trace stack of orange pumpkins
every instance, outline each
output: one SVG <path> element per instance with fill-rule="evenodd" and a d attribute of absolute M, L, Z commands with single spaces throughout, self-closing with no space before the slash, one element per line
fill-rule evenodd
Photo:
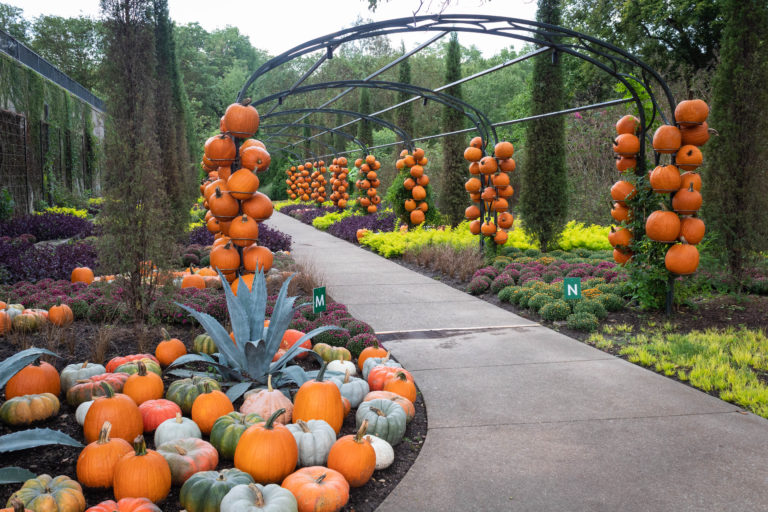
<path fill-rule="evenodd" d="M 286 192 L 289 198 L 293 200 L 297 199 L 299 195 L 297 180 L 299 176 L 299 172 L 296 166 L 292 166 L 284 172 L 288 177 L 285 181 L 287 187 Z"/>
<path fill-rule="evenodd" d="M 314 165 L 314 170 L 310 176 L 311 181 L 310 185 L 311 189 L 310 198 L 319 204 L 320 204 L 326 201 L 327 193 L 326 185 L 328 184 L 325 174 L 328 170 L 325 166 L 325 162 L 321 160 Z"/>
<path fill-rule="evenodd" d="M 254 272 L 260 268 L 270 270 L 273 255 L 269 249 L 257 245 L 259 224 L 270 217 L 273 212 L 272 202 L 267 196 L 259 192 L 259 178 L 256 174 L 268 170 L 271 159 L 263 143 L 250 137 L 258 130 L 259 118 L 257 110 L 245 102 L 229 105 L 221 122 L 222 133 L 208 139 L 205 145 L 204 165 L 218 165 L 215 177 L 202 184 L 200 190 L 205 199 L 204 205 L 208 210 L 205 218 L 208 230 L 215 234 L 216 239 L 210 254 L 211 267 L 222 272 L 229 281 L 233 281 L 239 271 Z M 239 147 L 235 139 L 243 140 Z"/>
<path fill-rule="evenodd" d="M 381 165 L 374 155 L 368 154 L 364 159 L 360 158 L 355 161 L 355 165 L 359 170 L 358 179 L 356 182 L 356 187 L 360 193 L 359 206 L 369 213 L 375 213 L 381 201 L 381 197 L 377 194 L 377 188 L 381 185 L 376 171 L 380 169 Z"/>
<path fill-rule="evenodd" d="M 611 196 L 613 203 L 611 215 L 620 226 L 612 227 L 609 236 L 609 241 L 614 248 L 613 256 L 615 261 L 620 264 L 624 264 L 631 259 L 632 253 L 630 248 L 633 238 L 633 233 L 625 226 L 631 219 L 631 212 L 626 203 L 627 200 L 634 198 L 637 192 L 633 183 L 625 179 L 620 179 L 611 188 Z M 637 155 L 640 150 L 640 141 L 638 134 L 640 127 L 639 119 L 631 115 L 626 115 L 619 120 L 616 125 L 617 136 L 613 143 L 613 149 L 616 156 L 616 166 L 621 174 L 634 172 L 637 162 Z"/>
<path fill-rule="evenodd" d="M 328 167 L 331 173 L 331 180 L 332 191 L 330 199 L 338 209 L 342 209 L 346 208 L 349 197 L 347 177 L 348 176 L 347 159 L 344 157 L 333 158 L 332 164 Z"/>
<path fill-rule="evenodd" d="M 470 162 L 469 171 L 473 175 L 465 184 L 465 188 L 474 204 L 465 209 L 465 217 L 470 221 L 470 229 L 473 234 L 492 237 L 496 244 L 503 245 L 508 239 L 508 229 L 512 227 L 514 220 L 512 214 L 508 212 L 509 207 L 508 198 L 514 194 L 514 190 L 510 183 L 510 173 L 515 170 L 516 164 L 513 158 L 514 150 L 512 143 L 505 141 L 501 141 L 494 146 L 494 156 L 483 156 L 484 143 L 480 137 L 475 137 L 470 142 L 470 146 L 464 151 L 464 158 Z"/>
<path fill-rule="evenodd" d="M 410 218 L 411 224 L 416 225 L 422 224 L 426 219 L 425 215 L 429 208 L 428 202 L 426 201 L 427 193 L 426 188 L 429 183 L 429 178 L 424 171 L 424 166 L 429 162 L 423 149 L 419 148 L 415 148 L 411 154 L 407 150 L 403 150 L 400 154 L 400 158 L 396 163 L 396 169 L 401 170 L 407 168 L 409 169 L 410 177 L 406 178 L 403 184 L 404 188 L 411 193 L 411 198 L 405 200 L 404 205 L 405 210 L 410 212 Z"/>

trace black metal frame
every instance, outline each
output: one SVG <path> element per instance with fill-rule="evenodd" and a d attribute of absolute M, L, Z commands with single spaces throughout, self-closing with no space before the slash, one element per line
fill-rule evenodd
<path fill-rule="evenodd" d="M 333 128 L 329 128 L 323 125 L 293 122 L 295 123 L 274 123 L 267 125 L 261 124 L 259 129 L 280 128 L 307 128 L 327 131 L 341 136 L 351 141 L 360 146 L 360 150 L 364 152 L 368 152 L 368 147 L 364 142 L 353 136 L 345 132 Z M 332 153 L 336 156 L 339 152 L 335 148 L 318 140 L 319 143 L 333 150 Z M 279 132 L 274 134 L 268 134 L 268 137 L 278 137 L 285 134 Z"/>

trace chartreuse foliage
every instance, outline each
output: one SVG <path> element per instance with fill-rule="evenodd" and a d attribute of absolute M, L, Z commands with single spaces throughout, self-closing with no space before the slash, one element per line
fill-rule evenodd
<path fill-rule="evenodd" d="M 322 216 L 316 217 L 312 222 L 313 227 L 323 230 L 327 230 L 331 225 L 347 217 L 363 215 L 360 211 L 351 209 L 346 209 L 340 212 L 332 212 Z"/>
<path fill-rule="evenodd" d="M 177 359 L 170 367 L 176 367 L 202 363 L 213 368 L 226 380 L 225 385 L 232 385 L 226 393 L 233 402 L 255 384 L 266 384 L 269 374 L 275 387 L 281 387 L 291 383 L 301 386 L 309 377 L 299 365 L 286 366 L 300 352 L 312 352 L 300 347 L 301 343 L 319 334 L 340 327 L 329 325 L 317 328 L 304 335 L 276 361 L 272 361 L 280 346 L 285 332 L 293 318 L 295 297 L 287 297 L 287 290 L 292 276 L 284 281 L 275 303 L 268 328 L 264 326 L 268 294 L 264 275 L 261 271 L 254 279 L 251 291 L 240 277 L 237 297 L 227 281 L 220 273 L 235 341 L 230 338 L 229 332 L 211 316 L 181 304 L 175 303 L 197 319 L 212 339 L 218 350 L 212 357 L 206 354 L 187 354 Z M 184 372 L 185 376 L 196 372 Z"/>
<path fill-rule="evenodd" d="M 626 338 L 626 345 L 621 350 L 621 354 L 628 356 L 629 361 L 649 367 L 668 376 L 673 376 L 707 392 L 717 392 L 721 399 L 734 403 L 764 417 L 768 417 L 768 385 L 760 378 L 768 369 L 768 339 L 762 331 L 730 328 L 723 331 L 713 330 L 697 331 L 681 334 L 660 331 Z"/>

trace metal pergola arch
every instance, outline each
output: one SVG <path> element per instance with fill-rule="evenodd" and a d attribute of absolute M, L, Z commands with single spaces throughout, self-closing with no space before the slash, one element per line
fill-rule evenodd
<path fill-rule="evenodd" d="M 553 58 L 557 58 L 558 52 L 573 55 L 594 65 L 620 81 L 627 89 L 636 105 L 641 126 L 641 149 L 637 173 L 645 172 L 645 138 L 648 128 L 658 112 L 663 120 L 667 120 L 657 102 L 651 86 L 649 76 L 661 86 L 672 110 L 675 106 L 675 101 L 667 85 L 657 73 L 642 61 L 621 49 L 591 36 L 561 27 L 533 21 L 496 16 L 453 14 L 445 14 L 402 18 L 353 27 L 308 41 L 289 50 L 265 63 L 250 76 L 239 93 L 238 99 L 242 98 L 250 86 L 262 75 L 299 56 L 325 49 L 327 56 L 332 56 L 333 51 L 341 44 L 359 39 L 413 31 L 469 32 L 508 37 L 532 43 L 553 50 Z M 634 84 L 638 84 L 648 95 L 653 107 L 650 119 L 646 119 L 643 103 L 636 91 Z M 639 77 L 620 71 L 621 65 L 641 69 Z M 559 42 L 563 38 L 574 38 L 574 43 Z M 602 63 L 598 58 L 608 59 L 609 64 Z M 524 35 L 517 32 L 528 32 L 533 36 Z M 528 120 L 537 118 L 531 115 Z"/>
<path fill-rule="evenodd" d="M 361 151 L 365 152 L 369 151 L 367 145 L 356 137 L 340 130 L 329 128 L 323 125 L 293 122 L 294 123 L 274 123 L 266 125 L 260 125 L 260 129 L 281 128 L 307 128 L 319 130 L 327 130 L 327 131 L 341 136 L 348 140 L 353 142 L 359 146 Z M 319 141 L 315 141 L 332 150 L 334 155 L 340 153 L 333 147 Z M 271 137 L 278 137 L 282 135 L 293 135 L 295 134 L 286 134 L 280 132 L 272 134 L 267 134 Z M 303 135 L 295 135 L 303 137 Z"/>
<path fill-rule="evenodd" d="M 277 137 L 284 138 L 305 138 L 305 136 L 298 134 L 285 133 L 283 134 L 277 135 Z M 324 147 L 327 151 L 335 152 L 335 148 L 328 144 L 321 141 L 317 141 L 315 142 Z M 307 148 L 307 152 L 313 155 L 313 160 L 317 160 L 324 157 L 326 155 L 321 155 L 319 156 L 310 150 L 312 148 Z M 274 152 L 282 150 L 284 148 L 280 148 Z"/>
<path fill-rule="evenodd" d="M 429 100 L 435 101 L 460 112 L 472 122 L 477 130 L 482 135 L 484 140 L 489 140 L 493 137 L 494 142 L 498 142 L 495 130 L 490 121 L 484 113 L 468 103 L 446 94 L 437 92 L 427 88 L 396 82 L 382 81 L 343 80 L 342 81 L 324 82 L 300 87 L 291 92 L 283 91 L 264 97 L 250 104 L 256 106 L 289 95 L 311 92 L 319 90 L 350 87 L 357 88 L 365 88 L 391 90 L 398 92 L 404 92 L 423 97 L 425 102 Z M 372 122 L 378 122 L 382 120 L 371 115 L 365 115 L 351 111 L 336 111 L 336 109 L 309 109 L 313 112 L 321 113 L 334 111 L 351 113 Z M 403 142 L 410 148 L 409 140 L 404 138 Z M 394 125 L 389 123 L 393 127 L 393 131 L 401 130 Z M 273 116 L 279 112 L 274 112 L 268 115 Z M 295 109 L 294 112 L 302 109 Z"/>

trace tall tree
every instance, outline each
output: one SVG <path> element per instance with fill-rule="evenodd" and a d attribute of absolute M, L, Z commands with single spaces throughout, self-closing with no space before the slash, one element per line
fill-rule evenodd
<path fill-rule="evenodd" d="M 398 108 L 396 112 L 396 117 L 395 124 L 401 128 L 410 135 L 413 136 L 413 104 L 412 102 Z M 399 64 L 398 77 L 398 82 L 409 85 L 412 84 L 410 58 L 407 58 Z M 412 95 L 403 91 L 399 91 L 397 97 L 397 103 L 402 103 L 409 99 Z M 405 54 L 405 47 L 403 43 L 401 46 L 401 54 Z"/>
<path fill-rule="evenodd" d="M 311 141 L 310 137 L 312 136 L 311 129 L 307 126 L 303 126 L 303 134 L 305 142 L 304 141 L 305 154 L 305 158 L 308 162 L 313 160 L 312 155 L 312 148 Z"/>
<path fill-rule="evenodd" d="M 357 137 L 368 146 L 373 146 L 373 133 L 372 122 L 365 120 L 358 121 L 358 130 Z M 368 115 L 372 112 L 368 88 L 361 88 L 359 105 L 358 110 L 359 113 Z"/>
<path fill-rule="evenodd" d="M 172 23 L 169 17 L 167 0 L 154 0 L 155 49 L 157 66 L 156 71 L 156 99 L 157 139 L 161 149 L 161 172 L 157 178 L 163 184 L 168 198 L 168 211 L 165 219 L 175 234 L 185 233 L 189 217 L 189 206 L 193 200 L 195 172 L 192 167 L 187 145 L 186 114 L 185 92 L 182 84 L 176 57 Z"/>
<path fill-rule="evenodd" d="M 0 3 L 0 28 L 19 41 L 26 43 L 28 40 L 28 33 L 30 26 L 29 22 L 23 15 L 23 9 L 10 5 L 4 3 Z"/>
<path fill-rule="evenodd" d="M 145 321 L 156 290 L 157 274 L 149 269 L 153 264 L 161 268 L 168 264 L 173 248 L 173 232 L 164 220 L 167 204 L 166 188 L 157 184 L 161 174 L 161 149 L 157 139 L 156 56 L 152 0 L 101 0 L 101 10 L 105 20 L 105 55 L 103 69 L 108 116 L 105 145 L 104 186 L 105 199 L 101 221 L 102 234 L 99 238 L 99 262 L 106 272 L 123 275 L 128 297 L 127 311 L 141 326 Z"/>
<path fill-rule="evenodd" d="M 443 174 L 441 178 L 440 209 L 454 226 L 463 220 L 468 199 L 464 186 L 466 171 L 466 166 L 463 157 L 463 152 L 466 145 L 464 135 L 451 135 L 444 138 L 443 143 Z M 451 83 L 461 79 L 461 48 L 459 44 L 457 34 L 453 32 L 448 44 L 445 59 L 445 83 Z M 447 132 L 458 131 L 464 127 L 464 115 L 459 111 L 444 105 L 442 116 L 442 131 Z M 444 91 L 449 95 L 462 100 L 461 85 L 455 85 Z"/>
<path fill-rule="evenodd" d="M 768 90 L 765 85 L 768 81 L 768 5 L 762 0 L 727 0 L 725 7 L 726 24 L 721 44 L 720 64 L 714 79 L 712 113 L 709 124 L 719 132 L 719 136 L 713 138 L 705 154 L 710 160 L 705 169 L 704 205 L 708 227 L 720 236 L 718 247 L 726 248 L 726 258 L 733 276 L 739 284 L 744 274 L 745 265 L 756 252 L 768 250 L 768 170 L 765 165 L 768 149 L 764 141 L 768 128 L 768 122 L 764 114 L 768 109 Z"/>
<path fill-rule="evenodd" d="M 567 212 L 567 180 L 565 150 L 565 125 L 563 116 L 555 116 L 531 121 L 527 125 L 525 156 L 525 165 L 522 171 L 522 181 L 520 199 L 520 207 L 525 229 L 538 240 L 544 252 L 550 248 L 565 224 Z M 536 57 L 531 80 L 532 115 L 563 110 L 563 73 L 558 59 L 551 53 Z M 537 21 L 556 25 L 560 25 L 560 0 L 538 0 Z"/>

